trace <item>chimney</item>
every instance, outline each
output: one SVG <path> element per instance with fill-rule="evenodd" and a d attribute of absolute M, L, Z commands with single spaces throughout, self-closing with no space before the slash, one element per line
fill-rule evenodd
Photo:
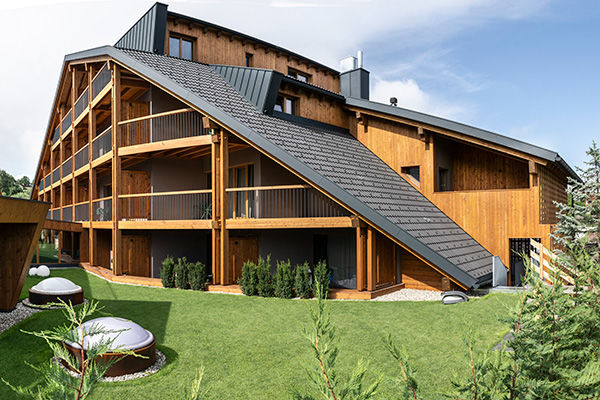
<path fill-rule="evenodd" d="M 340 92 L 343 96 L 369 100 L 369 72 L 363 68 L 363 52 L 358 50 L 357 57 L 348 57 L 340 61 L 341 74 L 340 72 Z"/>

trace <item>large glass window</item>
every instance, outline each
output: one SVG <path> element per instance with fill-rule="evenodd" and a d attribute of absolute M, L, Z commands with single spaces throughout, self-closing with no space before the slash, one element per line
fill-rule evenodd
<path fill-rule="evenodd" d="M 180 57 L 180 39 L 178 38 L 170 37 L 169 40 L 169 55 L 175 57 Z"/>

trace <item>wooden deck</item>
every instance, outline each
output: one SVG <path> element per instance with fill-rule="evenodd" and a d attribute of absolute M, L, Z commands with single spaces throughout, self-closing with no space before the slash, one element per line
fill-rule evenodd
<path fill-rule="evenodd" d="M 156 278 L 141 277 L 128 275 L 121 275 L 119 276 L 113 275 L 111 271 L 105 268 L 96 266 L 90 266 L 89 263 L 80 263 L 82 268 L 91 273 L 112 282 L 136 285 L 140 285 L 158 287 L 162 287 L 162 283 L 160 279 Z M 350 289 L 330 289 L 329 299 L 362 300 L 370 300 L 380 296 L 400 290 L 404 288 L 404 283 L 392 285 L 373 291 L 361 291 Z M 207 286 L 207 292 L 219 292 L 235 294 L 243 294 L 239 285 L 213 285 L 211 284 Z"/>

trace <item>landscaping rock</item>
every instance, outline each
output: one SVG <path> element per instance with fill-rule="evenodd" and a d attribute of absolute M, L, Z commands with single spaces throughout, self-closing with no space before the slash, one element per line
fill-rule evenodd
<path fill-rule="evenodd" d="M 50 274 L 50 270 L 46 265 L 42 265 L 37 268 L 37 275 L 41 277 L 48 277 Z"/>
<path fill-rule="evenodd" d="M 27 318 L 33 314 L 40 311 L 40 309 L 38 309 L 27 307 L 21 302 L 16 305 L 15 309 L 9 312 L 0 312 L 0 334 L 6 330 L 21 321 Z"/>

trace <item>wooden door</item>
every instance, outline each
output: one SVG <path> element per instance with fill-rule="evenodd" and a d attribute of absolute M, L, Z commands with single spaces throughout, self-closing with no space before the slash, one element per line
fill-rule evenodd
<path fill-rule="evenodd" d="M 147 235 L 139 234 L 132 234 L 130 235 L 122 235 L 122 247 L 123 259 L 122 272 L 129 275 L 148 277 L 150 277 L 150 239 Z"/>
<path fill-rule="evenodd" d="M 149 172 L 145 171 L 135 171 L 127 170 L 122 172 L 122 180 L 121 184 L 122 190 L 122 194 L 131 194 L 150 193 L 151 182 Z M 138 197 L 126 198 L 121 202 L 122 210 L 122 218 L 128 220 L 150 220 L 150 196 L 145 196 L 143 197 Z"/>
<path fill-rule="evenodd" d="M 376 285 L 378 286 L 392 284 L 396 283 L 396 246 L 391 240 L 381 234 L 377 234 L 376 241 L 377 239 L 376 250 L 376 270 L 377 276 Z"/>
<path fill-rule="evenodd" d="M 234 282 L 237 282 L 238 278 L 240 278 L 243 265 L 247 260 L 257 263 L 258 257 L 258 238 L 254 235 L 249 237 L 230 237 L 229 241 L 230 253 L 230 265 L 232 269 Z"/>

